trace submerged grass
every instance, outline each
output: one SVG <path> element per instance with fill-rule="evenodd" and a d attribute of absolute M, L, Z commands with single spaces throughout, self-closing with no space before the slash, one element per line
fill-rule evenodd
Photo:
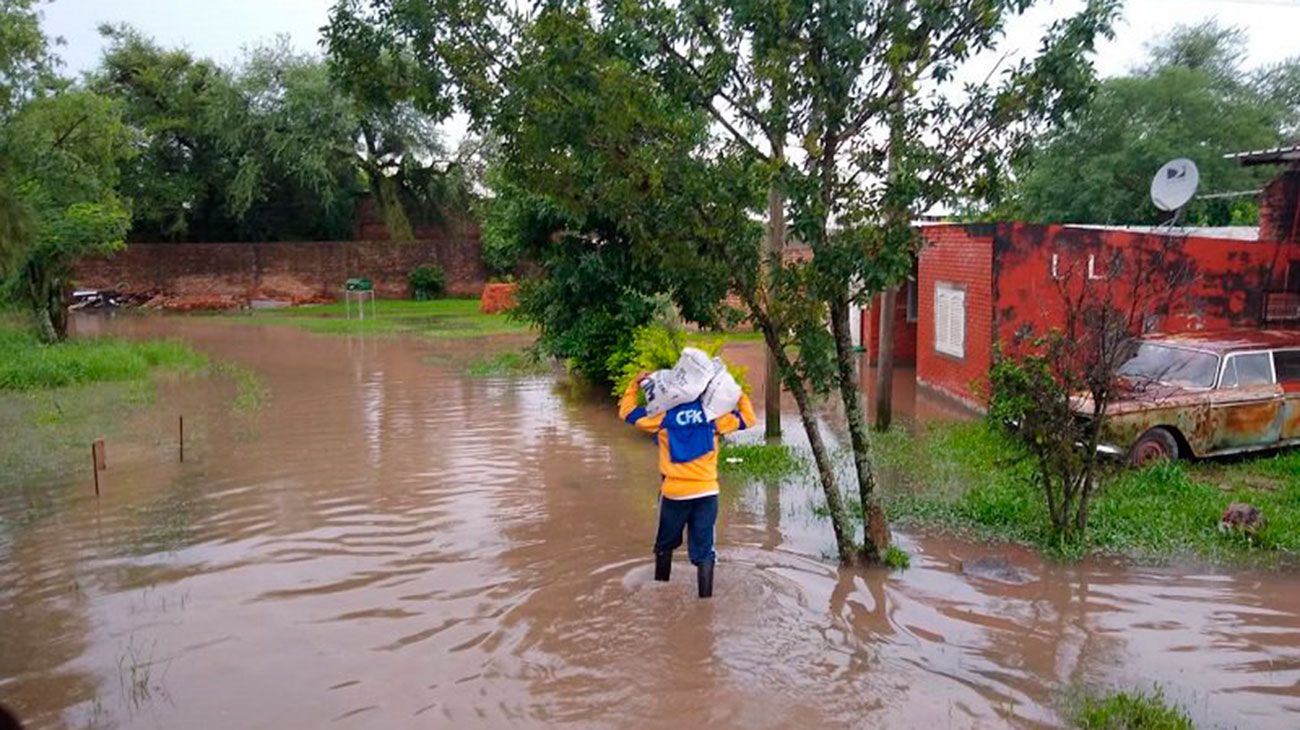
<path fill-rule="evenodd" d="M 520 334 L 528 332 L 528 326 L 501 314 L 484 314 L 479 311 L 479 301 L 472 299 L 444 299 L 430 301 L 378 300 L 373 310 L 367 305 L 364 319 L 356 318 L 357 306 L 352 304 L 352 318 L 348 318 L 346 306 L 341 303 L 255 311 L 250 314 L 231 314 L 213 315 L 226 321 L 287 326 L 292 326 L 313 333 L 329 335 L 382 335 L 413 334 L 434 338 L 467 338 L 506 334 Z"/>
<path fill-rule="evenodd" d="M 216 364 L 212 369 L 214 373 L 230 379 L 235 385 L 235 395 L 231 403 L 231 411 L 237 414 L 247 414 L 260 410 L 270 396 L 270 389 L 256 372 L 246 367 L 230 362 L 223 361 Z"/>
<path fill-rule="evenodd" d="M 1073 725 L 1081 730 L 1195 730 L 1192 721 L 1182 709 L 1169 704 L 1158 688 L 1149 693 L 1138 691 L 1124 691 L 1103 695 L 1084 695 L 1070 713 Z"/>
<path fill-rule="evenodd" d="M 523 377 L 544 375 L 552 372 L 552 365 L 531 352 L 523 351 L 506 351 L 472 361 L 466 368 L 466 373 L 472 377 Z"/>
<path fill-rule="evenodd" d="M 783 444 L 742 444 L 724 443 L 719 453 L 719 468 L 722 473 L 763 481 L 772 481 L 793 475 L 802 469 L 805 463 L 802 457 L 790 447 Z"/>
<path fill-rule="evenodd" d="M 899 430 L 875 436 L 874 447 L 885 485 L 883 497 L 892 520 L 962 532 L 978 537 L 1027 543 L 1061 557 L 1078 557 L 1087 552 L 1119 555 L 1152 560 L 1189 556 L 1216 561 L 1256 560 L 1266 561 L 1300 557 L 1300 453 L 1293 452 L 1232 462 L 1170 463 L 1120 472 L 1093 496 L 1086 545 L 1061 545 L 1051 533 L 1044 500 L 1033 482 L 1033 472 L 1019 444 L 987 422 L 932 425 L 915 437 Z M 1226 506 L 1233 501 L 1247 502 L 1261 509 L 1267 523 L 1254 540 L 1218 531 L 1218 523 Z"/>

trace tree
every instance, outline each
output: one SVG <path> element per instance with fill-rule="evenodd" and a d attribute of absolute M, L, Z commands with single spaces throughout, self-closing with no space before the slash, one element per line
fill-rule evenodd
<path fill-rule="evenodd" d="M 38 9 L 41 0 L 0 0 L 0 123 L 7 122 L 27 100 L 61 83 L 54 72 L 59 61 L 52 53 L 50 40 L 41 29 L 41 15 Z"/>
<path fill-rule="evenodd" d="M 50 50 L 50 42 L 41 30 L 37 0 L 0 0 L 0 127 L 9 123 L 18 110 L 30 99 L 40 95 L 58 83 L 53 71 L 58 62 Z M 16 188 L 14 161 L 0 157 L 0 273 L 4 272 L 21 244 L 30 238 L 33 222 L 31 212 L 24 206 Z"/>
<path fill-rule="evenodd" d="M 402 54 L 417 60 L 430 87 L 441 89 L 501 137 L 520 187 L 560 208 L 573 228 L 551 232 L 559 256 L 600 267 L 611 249 L 627 264 L 603 289 L 630 296 L 668 292 L 691 320 L 709 323 L 727 289 L 739 297 L 746 315 L 760 330 L 799 409 L 828 505 L 842 561 L 879 560 L 889 537 L 877 498 L 848 325 L 849 305 L 905 277 L 916 240 L 907 222 L 938 201 L 973 193 L 997 166 L 998 152 L 1023 138 L 1037 116 L 1050 115 L 1090 89 L 1090 68 L 1084 59 L 1095 35 L 1108 27 L 1116 3 L 1098 1 L 1053 28 L 1038 57 L 1006 69 L 999 79 L 952 89 L 954 74 L 964 63 L 995 44 L 1008 17 L 1027 8 L 1029 2 L 981 0 L 958 4 L 893 1 L 839 3 L 703 2 L 544 5 L 535 14 L 517 13 L 506 3 L 343 1 L 335 9 L 336 22 L 372 28 L 370 53 Z M 867 517 L 866 539 L 857 544 L 817 420 L 815 398 L 836 390 L 848 416 L 860 502 Z M 788 262 L 760 253 L 752 219 L 766 197 L 769 220 L 789 219 L 789 229 L 814 250 L 811 262 Z M 560 297 L 552 308 L 581 309 L 589 301 Z M 880 133 L 892 123 L 898 134 L 888 146 Z"/>
<path fill-rule="evenodd" d="M 1150 48 L 1150 62 L 1132 75 L 1104 80 L 1090 103 L 1080 112 L 1038 139 L 1016 165 L 1016 182 L 1008 202 L 994 213 L 1037 222 L 1151 224 L 1163 223 L 1169 215 L 1156 209 L 1149 199 L 1150 178 L 1163 163 L 1178 156 L 1192 158 L 1200 170 L 1202 192 L 1247 192 L 1243 196 L 1194 201 L 1183 214 L 1185 222 L 1201 225 L 1252 224 L 1257 216 L 1257 205 L 1249 192 L 1258 188 L 1269 174 L 1265 169 L 1240 167 L 1222 156 L 1229 152 L 1275 146 L 1281 141 L 1286 123 L 1296 124 L 1294 98 L 1287 108 L 1287 63 L 1253 78 L 1240 67 L 1246 37 L 1238 30 L 1210 23 L 1178 29 Z"/>
<path fill-rule="evenodd" d="M 130 221 L 127 204 L 116 193 L 118 164 L 131 153 L 131 137 L 112 101 L 86 90 L 74 89 L 28 102 L 0 132 L 0 158 L 9 162 L 10 177 L 5 182 L 13 186 L 14 197 L 28 221 L 7 274 L 9 290 L 30 307 L 44 340 L 54 342 L 66 337 L 66 309 L 63 302 L 71 266 L 81 256 L 111 252 L 122 246 Z"/>
<path fill-rule="evenodd" d="M 1110 471 L 1096 450 L 1106 433 L 1109 410 L 1118 397 L 1139 397 L 1150 383 L 1121 380 L 1120 369 L 1133 353 L 1132 337 L 1146 332 L 1153 319 L 1167 314 L 1195 279 L 1194 267 L 1177 252 L 1178 240 L 1168 236 L 1157 244 L 1103 253 L 1100 277 L 1076 263 L 1052 279 L 1064 324 L 1045 332 L 1029 333 L 1016 351 L 1000 353 L 990 376 L 992 391 L 990 417 L 1010 430 L 1025 447 L 1038 486 L 1047 505 L 1052 528 L 1063 543 L 1073 543 L 1085 538 L 1091 497 L 1102 486 Z"/>
<path fill-rule="evenodd" d="M 134 201 L 131 237 L 137 240 L 232 239 L 234 225 L 224 208 L 227 184 L 236 169 L 222 149 L 221 131 L 216 123 L 220 106 L 232 97 L 232 81 L 228 73 L 210 60 L 194 58 L 186 49 L 164 49 L 129 26 L 101 26 L 100 31 L 108 43 L 102 61 L 90 79 L 93 90 L 119 101 L 126 121 L 141 142 L 139 153 L 122 163 L 121 192 Z"/>

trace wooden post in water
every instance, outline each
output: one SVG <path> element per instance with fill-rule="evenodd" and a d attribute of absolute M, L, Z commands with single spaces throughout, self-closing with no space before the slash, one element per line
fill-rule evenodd
<path fill-rule="evenodd" d="M 178 416 L 179 434 L 178 440 L 179 448 L 179 460 L 182 464 L 184 461 L 184 422 L 183 415 Z"/>
<path fill-rule="evenodd" d="M 104 452 L 104 443 L 101 438 L 92 442 L 92 469 L 94 480 L 95 496 L 100 498 L 101 490 L 99 473 L 106 465 L 106 458 Z"/>

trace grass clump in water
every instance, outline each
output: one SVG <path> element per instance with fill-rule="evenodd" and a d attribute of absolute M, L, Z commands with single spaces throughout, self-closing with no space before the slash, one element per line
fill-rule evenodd
<path fill-rule="evenodd" d="M 722 473 L 765 481 L 777 480 L 794 474 L 804 467 L 804 460 L 790 447 L 783 444 L 740 444 L 724 443 L 720 451 L 719 466 Z"/>
<path fill-rule="evenodd" d="M 239 414 L 248 414 L 261 409 L 270 396 L 270 389 L 256 372 L 246 367 L 230 362 L 223 361 L 216 364 L 213 368 L 213 372 L 219 375 L 230 379 L 235 385 L 235 395 L 231 405 L 232 412 Z"/>
<path fill-rule="evenodd" d="M 1102 696 L 1086 695 L 1078 703 L 1072 714 L 1072 721 L 1079 730 L 1194 730 L 1194 725 L 1183 709 L 1169 705 L 1160 689 L 1147 693 L 1139 691 L 1114 693 Z"/>
<path fill-rule="evenodd" d="M 467 374 L 473 377 L 522 377 L 544 375 L 551 372 L 551 365 L 530 351 L 507 351 L 473 361 L 466 368 Z"/>
<path fill-rule="evenodd" d="M 906 551 L 896 545 L 891 544 L 887 549 L 883 559 L 885 566 L 891 569 L 898 570 L 904 570 L 910 568 L 911 562 L 911 557 Z"/>
<path fill-rule="evenodd" d="M 0 390 L 29 391 L 97 383 L 142 380 L 159 370 L 195 371 L 204 367 L 208 359 L 182 342 L 171 340 L 133 342 L 111 338 L 76 339 L 52 345 L 43 344 L 33 335 L 16 326 L 0 322 Z"/>
<path fill-rule="evenodd" d="M 1088 534 L 1084 543 L 1062 544 L 1050 530 L 1045 501 L 1022 447 L 993 424 L 980 422 L 935 424 L 915 436 L 899 430 L 873 437 L 885 488 L 881 493 L 891 520 L 969 533 L 977 537 L 1027 543 L 1062 558 L 1076 558 L 1090 552 L 1159 560 L 1191 555 L 1212 561 L 1271 560 L 1300 557 L 1300 451 L 1223 462 L 1165 463 L 1139 470 L 1121 469 L 1091 498 Z M 1242 501 L 1262 509 L 1266 524 L 1254 537 L 1220 532 L 1217 525 L 1228 504 Z"/>

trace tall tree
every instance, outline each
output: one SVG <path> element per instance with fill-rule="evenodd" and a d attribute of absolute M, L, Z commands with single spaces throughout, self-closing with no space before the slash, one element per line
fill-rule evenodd
<path fill-rule="evenodd" d="M 0 127 L 9 123 L 24 103 L 59 84 L 54 72 L 58 60 L 51 51 L 51 42 L 41 30 L 41 16 L 38 10 L 39 0 L 0 0 Z M 0 274 L 4 271 L 21 244 L 29 239 L 34 223 L 31 212 L 24 204 L 16 189 L 14 160 L 0 157 Z"/>
<path fill-rule="evenodd" d="M 1103 80 L 1094 98 L 1081 112 L 1046 132 L 1018 162 L 1009 202 L 994 212 L 1036 222 L 1154 224 L 1166 221 L 1168 214 L 1155 208 L 1148 197 L 1151 177 L 1164 162 L 1177 157 L 1189 157 L 1198 165 L 1203 193 L 1244 192 L 1242 196 L 1195 200 L 1184 213 L 1185 222 L 1202 225 L 1254 224 L 1259 209 L 1251 192 L 1269 176 L 1268 170 L 1240 167 L 1222 157 L 1225 153 L 1274 146 L 1297 124 L 1295 96 L 1287 103 L 1292 64 L 1284 64 L 1256 76 L 1240 67 L 1246 39 L 1241 31 L 1211 23 L 1177 29 L 1150 47 L 1150 61 L 1131 75 Z"/>
<path fill-rule="evenodd" d="M 0 132 L 0 159 L 12 161 L 11 175 L 6 183 L 12 185 L 18 202 L 30 217 L 30 223 L 11 260 L 7 283 L 12 293 L 30 307 L 43 338 L 51 343 L 66 337 L 66 308 L 63 301 L 72 264 L 83 255 L 112 252 L 122 246 L 129 224 L 129 210 L 116 191 L 118 164 L 132 152 L 132 137 L 111 100 L 85 90 L 74 89 L 28 102 Z"/>
<path fill-rule="evenodd" d="M 1097 33 L 1106 31 L 1117 3 L 1099 0 L 1052 28 L 1038 56 L 1006 68 L 996 80 L 960 85 L 953 81 L 960 67 L 995 45 L 1008 18 L 1029 7 L 1028 0 L 799 2 L 549 3 L 532 15 L 516 13 L 507 2 L 343 0 L 334 12 L 348 26 L 361 22 L 385 53 L 410 54 L 432 87 L 449 90 L 481 125 L 491 125 L 513 151 L 527 191 L 560 206 L 580 228 L 551 234 L 557 245 L 576 252 L 593 246 L 601 257 L 612 243 L 624 249 L 642 283 L 616 277 L 625 291 L 642 296 L 648 286 L 679 294 L 687 282 L 732 290 L 760 330 L 799 409 L 831 516 L 841 560 L 878 560 L 890 538 L 877 497 L 849 330 L 848 307 L 906 276 L 916 241 L 907 221 L 936 202 L 978 193 L 998 166 L 1001 151 L 1021 141 L 1039 117 L 1052 115 L 1091 89 L 1091 69 L 1085 58 Z M 859 500 L 868 519 L 865 540 L 857 543 L 817 419 L 816 396 L 837 391 L 849 420 Z M 785 262 L 770 254 L 762 267 L 751 219 L 764 200 L 814 252 L 810 262 Z M 891 109 L 898 110 L 892 164 L 886 130 Z M 576 297 L 553 305 L 577 310 L 588 303 Z M 767 195 L 752 196 L 755 179 Z"/>

